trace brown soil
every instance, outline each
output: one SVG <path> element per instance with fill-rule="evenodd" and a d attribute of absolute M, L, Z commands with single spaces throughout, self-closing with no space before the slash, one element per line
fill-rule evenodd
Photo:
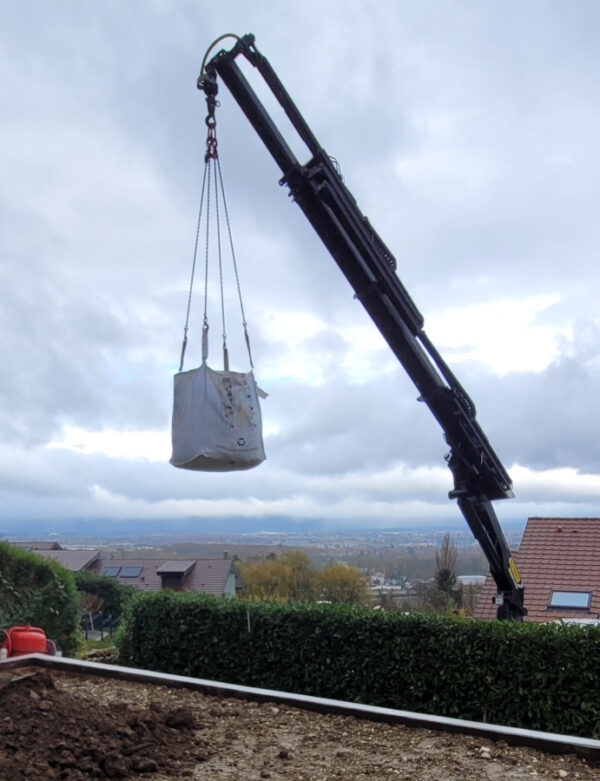
<path fill-rule="evenodd" d="M 504 779 L 600 779 L 596 768 L 576 756 L 556 756 L 485 739 L 377 723 L 350 717 L 317 714 L 287 706 L 216 697 L 185 690 L 55 672 L 19 670 L 0 674 L 0 778 L 17 781 L 34 779 L 74 781 L 82 779 L 228 779 L 232 781 L 330 781 L 375 781 L 391 779 L 445 781 L 500 781 Z"/>

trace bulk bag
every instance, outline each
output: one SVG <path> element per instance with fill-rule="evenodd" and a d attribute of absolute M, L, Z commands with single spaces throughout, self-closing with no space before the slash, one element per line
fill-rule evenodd
<path fill-rule="evenodd" d="M 252 372 L 215 371 L 203 363 L 200 367 L 189 371 L 181 371 L 174 376 L 174 402 L 172 422 L 172 440 L 173 452 L 170 463 L 179 468 L 202 471 L 230 471 L 250 469 L 266 459 L 262 437 L 262 423 L 258 397 L 258 390 Z"/>

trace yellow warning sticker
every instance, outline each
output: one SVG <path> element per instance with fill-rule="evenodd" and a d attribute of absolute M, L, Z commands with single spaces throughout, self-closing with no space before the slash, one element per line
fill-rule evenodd
<path fill-rule="evenodd" d="M 521 578 L 515 563 L 512 557 L 509 557 L 508 563 L 509 565 L 509 573 L 515 584 L 521 584 Z"/>

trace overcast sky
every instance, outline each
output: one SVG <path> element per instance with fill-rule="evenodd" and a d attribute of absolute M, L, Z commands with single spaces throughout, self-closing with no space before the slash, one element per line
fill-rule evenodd
<path fill-rule="evenodd" d="M 340 162 L 346 184 L 398 260 L 398 273 L 425 318 L 427 332 L 475 401 L 480 423 L 513 479 L 516 499 L 495 503 L 503 524 L 523 524 L 529 515 L 600 516 L 600 317 L 598 313 L 600 224 L 599 4 L 593 0 L 418 3 L 399 0 L 265 0 L 214 2 L 203 0 L 25 0 L 0 3 L 0 113 L 0 310 L 2 378 L 0 386 L 0 534 L 50 528 L 86 531 L 102 520 L 109 531 L 183 523 L 193 530 L 284 528 L 393 528 L 423 524 L 458 526 L 462 516 L 446 495 L 452 484 L 441 431 L 312 229 L 278 183 L 280 172 L 223 86 L 217 115 L 220 157 L 259 385 L 271 395 L 262 404 L 267 462 L 247 473 L 205 474 L 175 469 L 169 463 L 173 375 L 178 365 L 204 160 L 205 102 L 195 84 L 206 48 L 219 34 L 252 32 L 321 143 Z M 186 369 L 200 363 L 201 278 L 193 301 Z M 232 369 L 248 370 L 235 307 L 228 312 Z M 220 367 L 218 311 L 212 321 L 211 366 Z"/>

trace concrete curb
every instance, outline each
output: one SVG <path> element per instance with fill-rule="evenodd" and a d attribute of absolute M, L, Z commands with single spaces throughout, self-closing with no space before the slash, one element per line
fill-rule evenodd
<path fill-rule="evenodd" d="M 511 745 L 529 746 L 548 753 L 570 753 L 595 761 L 600 761 L 600 741 L 591 739 L 438 716 L 265 689 L 243 686 L 208 680 L 62 657 L 54 657 L 41 654 L 31 654 L 0 661 L 0 671 L 35 666 L 86 675 L 91 675 L 156 685 L 185 688 L 211 694 L 263 702 L 286 704 L 307 710 L 336 714 L 433 730 L 468 734 L 497 741 L 502 740 Z"/>

